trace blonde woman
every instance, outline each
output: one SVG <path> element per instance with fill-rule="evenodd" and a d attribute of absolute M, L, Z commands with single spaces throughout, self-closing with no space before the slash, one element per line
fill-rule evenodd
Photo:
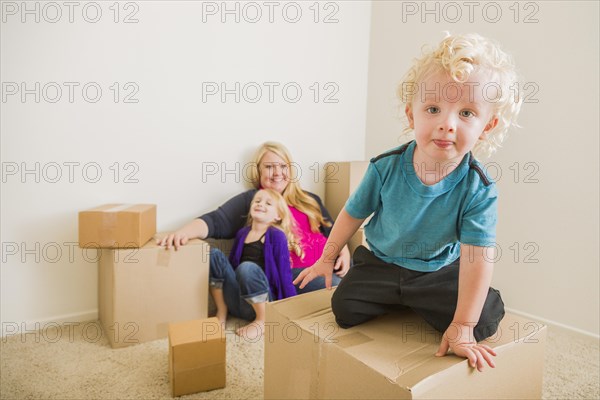
<path fill-rule="evenodd" d="M 282 195 L 288 205 L 296 227 L 295 233 L 298 238 L 302 256 L 291 252 L 292 274 L 295 279 L 304 269 L 314 264 L 322 255 L 333 221 L 317 195 L 303 190 L 291 174 L 293 161 L 289 152 L 282 144 L 275 142 L 266 142 L 259 147 L 255 155 L 251 170 L 252 181 L 254 188 L 233 197 L 216 210 L 201 216 L 170 235 L 158 241 L 160 245 L 177 248 L 186 244 L 190 238 L 202 238 L 230 239 L 245 225 L 252 199 L 258 189 L 271 189 Z M 340 251 L 334 265 L 334 273 L 328 286 L 337 285 L 350 268 L 350 253 L 345 245 Z M 325 288 L 327 283 L 323 277 L 315 279 L 303 288 L 296 287 L 298 294 Z"/>

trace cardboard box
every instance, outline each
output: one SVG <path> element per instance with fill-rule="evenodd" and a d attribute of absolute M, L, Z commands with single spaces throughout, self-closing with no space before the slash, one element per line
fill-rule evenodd
<path fill-rule="evenodd" d="M 173 396 L 178 396 L 225 387 L 226 381 L 226 339 L 220 323 L 217 318 L 208 318 L 208 319 L 183 322 L 169 325 L 169 376 Z"/>
<path fill-rule="evenodd" d="M 206 318 L 208 305 L 209 245 L 201 240 L 192 240 L 177 250 L 157 246 L 153 239 L 140 249 L 102 249 L 99 264 L 99 317 L 105 332 L 113 348 L 126 346 L 167 337 L 169 323 L 177 321 Z"/>
<path fill-rule="evenodd" d="M 330 162 L 325 165 L 325 206 L 331 215 L 331 217 L 335 220 L 344 206 L 348 198 L 357 188 L 365 174 L 369 164 L 369 161 L 354 161 L 352 162 Z"/>
<path fill-rule="evenodd" d="M 366 241 L 366 237 L 364 233 L 364 228 L 360 227 L 357 231 L 350 239 L 348 242 L 348 246 L 350 251 L 351 256 L 359 245 L 362 245 L 369 249 L 368 243 Z"/>
<path fill-rule="evenodd" d="M 354 192 L 360 183 L 369 165 L 369 161 L 355 161 L 351 162 L 331 162 L 326 164 L 325 169 L 326 173 L 325 184 L 325 206 L 330 213 L 333 219 L 335 220 L 343 208 L 350 195 Z M 363 228 L 368 222 L 368 218 L 353 236 L 348 240 L 348 245 L 351 255 L 359 245 L 363 245 L 368 248 L 364 234 Z"/>
<path fill-rule="evenodd" d="M 544 349 L 546 330 L 545 325 L 508 314 L 502 322 L 498 334 L 488 340 L 488 344 L 496 350 L 496 368 L 487 368 L 481 373 L 469 366 L 467 360 L 453 355 L 434 357 L 442 336 L 412 312 L 390 314 L 346 330 L 338 327 L 330 308 L 330 301 L 333 291 L 322 290 L 267 304 L 267 324 L 265 344 L 265 360 L 264 383 L 266 399 L 507 399 L 541 398 Z"/>
<path fill-rule="evenodd" d="M 79 246 L 83 248 L 122 248 L 141 247 L 148 242 L 156 232 L 156 205 L 150 204 L 108 204 L 79 212 Z"/>

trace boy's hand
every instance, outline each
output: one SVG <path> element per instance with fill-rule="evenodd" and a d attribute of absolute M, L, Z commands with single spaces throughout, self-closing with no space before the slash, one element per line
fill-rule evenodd
<path fill-rule="evenodd" d="M 457 355 L 468 359 L 471 366 L 481 372 L 484 367 L 486 362 L 490 367 L 494 368 L 495 364 L 492 357 L 496 356 L 496 352 L 488 346 L 483 344 L 478 344 L 475 340 L 473 334 L 473 326 L 454 322 L 453 321 L 444 334 L 439 348 L 435 355 L 439 357 L 445 355 L 450 348 L 456 356 Z"/>
<path fill-rule="evenodd" d="M 334 268 L 335 274 L 341 278 L 346 275 L 350 267 L 350 252 L 347 246 L 344 246 L 339 255 L 335 263 Z"/>
<path fill-rule="evenodd" d="M 325 262 L 320 259 L 311 267 L 305 268 L 292 283 L 295 285 L 299 283 L 297 282 L 301 282 L 300 289 L 302 289 L 310 282 L 314 279 L 319 276 L 325 276 L 325 285 L 327 289 L 331 289 L 332 285 L 332 274 L 334 263 L 332 262 Z"/>

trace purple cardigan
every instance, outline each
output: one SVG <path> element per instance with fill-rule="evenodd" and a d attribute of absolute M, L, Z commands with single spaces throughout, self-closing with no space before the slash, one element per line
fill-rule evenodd
<path fill-rule="evenodd" d="M 264 244 L 265 274 L 270 287 L 273 300 L 278 300 L 297 295 L 294 285 L 291 271 L 290 256 L 287 239 L 283 231 L 274 227 L 269 227 L 266 232 Z M 247 225 L 238 231 L 230 254 L 229 259 L 234 269 L 239 265 L 244 245 L 244 242 L 251 228 Z"/>

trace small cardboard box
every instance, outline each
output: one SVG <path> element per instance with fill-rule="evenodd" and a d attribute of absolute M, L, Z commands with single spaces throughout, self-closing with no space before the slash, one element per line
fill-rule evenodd
<path fill-rule="evenodd" d="M 105 332 L 113 348 L 126 346 L 167 337 L 169 323 L 176 321 L 207 318 L 208 305 L 209 248 L 207 243 L 200 240 L 191 240 L 176 251 L 172 248 L 168 250 L 158 246 L 153 239 L 140 249 L 102 249 L 99 261 L 99 317 Z"/>
<path fill-rule="evenodd" d="M 79 246 L 83 248 L 123 248 L 142 247 L 156 232 L 156 205 L 150 204 L 108 204 L 79 212 Z"/>
<path fill-rule="evenodd" d="M 442 336 L 412 312 L 388 314 L 353 328 L 343 330 L 336 324 L 330 306 L 332 292 L 325 289 L 267 304 L 267 317 L 265 347 L 264 394 L 266 399 L 501 399 L 541 398 L 545 335 L 547 330 L 544 325 L 512 315 L 505 316 L 496 335 L 488 340 L 488 344 L 496 350 L 496 368 L 487 367 L 482 373 L 470 367 L 466 359 L 456 356 L 434 357 Z"/>
<path fill-rule="evenodd" d="M 208 319 L 183 322 L 169 325 L 169 376 L 173 396 L 177 396 L 226 387 L 226 342 L 223 330 L 217 318 L 208 318 Z"/>

